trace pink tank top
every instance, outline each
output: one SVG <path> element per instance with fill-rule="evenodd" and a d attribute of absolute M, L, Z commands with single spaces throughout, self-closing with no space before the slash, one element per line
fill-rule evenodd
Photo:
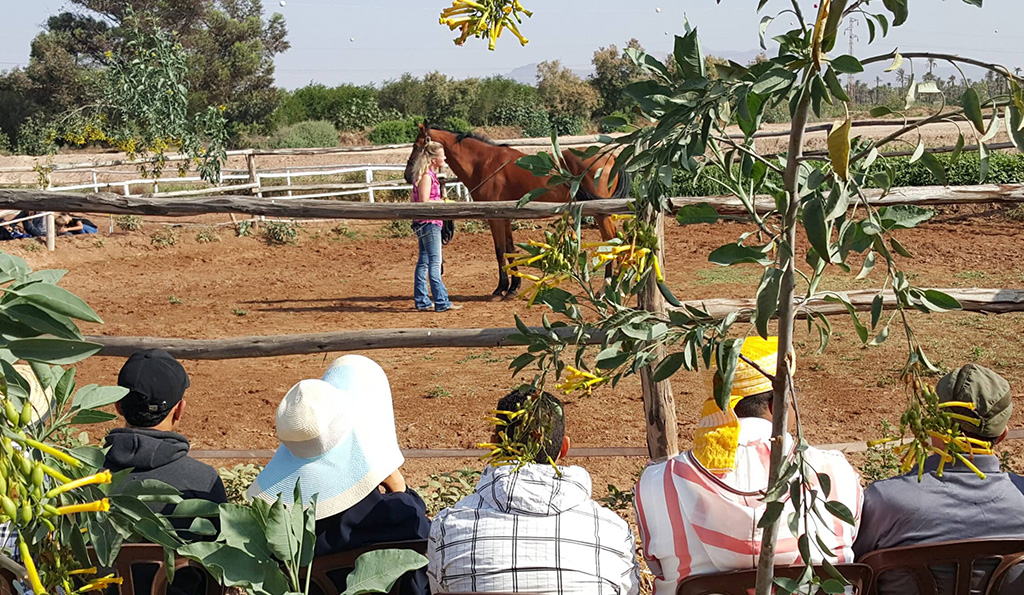
<path fill-rule="evenodd" d="M 420 197 L 418 184 L 412 188 L 412 202 L 441 201 L 442 200 L 440 189 L 440 184 L 436 174 L 433 170 L 429 169 L 427 171 L 431 178 L 431 184 L 430 195 L 428 199 L 424 200 Z M 414 220 L 415 223 L 419 223 L 434 224 L 440 226 L 444 223 L 440 220 Z"/>

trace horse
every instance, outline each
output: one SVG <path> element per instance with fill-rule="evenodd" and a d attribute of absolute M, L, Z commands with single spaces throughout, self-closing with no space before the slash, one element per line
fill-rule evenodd
<path fill-rule="evenodd" d="M 415 184 L 414 174 L 427 142 L 436 141 L 444 147 L 447 163 L 461 183 L 465 185 L 474 201 L 517 201 L 530 191 L 547 186 L 548 177 L 539 177 L 517 166 L 515 161 L 526 154 L 511 147 L 498 144 L 470 132 L 456 133 L 422 123 L 404 172 L 407 183 Z M 589 200 L 601 198 L 626 198 L 630 190 L 629 178 L 623 171 L 613 176 L 614 156 L 601 153 L 584 160 L 570 150 L 564 150 L 562 155 L 569 170 L 576 176 L 586 171 L 600 172 L 599 176 L 588 175 L 584 177 L 576 196 L 577 200 Z M 515 251 L 511 224 L 511 220 L 489 219 L 488 223 L 491 231 L 498 268 L 499 284 L 492 294 L 492 300 L 509 299 L 517 295 L 521 282 L 521 277 L 509 275 L 505 268 L 508 254 Z M 570 201 L 569 188 L 565 185 L 553 187 L 535 200 L 564 203 Z M 599 215 L 594 218 L 605 241 L 616 236 L 615 224 L 609 216 Z"/>

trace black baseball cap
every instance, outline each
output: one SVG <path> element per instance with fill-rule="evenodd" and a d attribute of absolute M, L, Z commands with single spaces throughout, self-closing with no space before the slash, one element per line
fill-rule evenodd
<path fill-rule="evenodd" d="M 182 365 L 171 355 L 161 349 L 150 349 L 135 353 L 128 359 L 119 372 L 118 385 L 130 390 L 120 401 L 121 408 L 129 415 L 134 413 L 155 415 L 168 412 L 182 400 L 185 391 L 190 385 L 188 376 Z"/>

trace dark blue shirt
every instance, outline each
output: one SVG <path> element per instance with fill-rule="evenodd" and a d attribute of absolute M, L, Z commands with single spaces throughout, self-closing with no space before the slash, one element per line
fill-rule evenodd
<path fill-rule="evenodd" d="M 340 513 L 317 521 L 315 529 L 317 538 L 315 552 L 317 556 L 355 549 L 365 546 L 383 542 L 414 540 L 426 540 L 429 535 L 430 523 L 426 516 L 426 506 L 417 493 L 411 489 L 395 493 L 383 493 L 375 489 L 360 502 Z M 423 595 L 429 593 L 425 568 L 404 577 L 402 592 Z"/>
<path fill-rule="evenodd" d="M 924 476 L 919 483 L 917 472 L 873 483 L 865 491 L 861 523 L 853 548 L 858 560 L 866 554 L 875 550 L 920 544 L 972 539 L 1001 538 L 1024 539 L 1024 477 L 1000 472 L 999 459 L 990 455 L 974 456 L 973 464 L 988 477 L 983 480 L 963 464 L 946 465 L 941 478 L 936 475 L 938 456 L 926 459 Z M 916 585 L 907 573 L 887 573 L 878 582 L 878 595 L 911 595 L 918 592 Z M 939 594 L 952 592 L 954 577 L 952 568 L 936 567 L 932 569 L 939 583 Z"/>

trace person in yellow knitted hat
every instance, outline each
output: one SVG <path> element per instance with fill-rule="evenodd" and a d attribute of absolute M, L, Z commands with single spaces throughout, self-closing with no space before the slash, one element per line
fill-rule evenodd
<path fill-rule="evenodd" d="M 748 337 L 741 346 L 741 354 L 757 367 L 739 359 L 728 405 L 724 411 L 716 404 L 711 387 L 702 409 L 693 449 L 663 463 L 651 464 L 644 471 L 635 488 L 634 501 L 645 558 L 655 577 L 655 595 L 675 594 L 677 583 L 688 576 L 755 568 L 763 532 L 757 525 L 767 506 L 762 499 L 767 488 L 772 431 L 772 380 L 758 370 L 774 375 L 777 367 L 778 337 Z M 809 448 L 804 455 L 815 471 L 829 475 L 831 485 L 827 500 L 839 500 L 859 518 L 863 498 L 858 475 L 841 452 Z M 831 563 L 853 562 L 852 545 L 858 529 L 836 520 L 833 526 L 818 528 L 817 534 L 835 555 L 828 558 Z M 800 556 L 796 537 L 784 525 L 779 530 L 776 564 L 797 564 Z M 791 454 L 794 440 L 786 435 L 786 451 Z M 782 518 L 787 518 L 793 507 L 787 502 Z M 814 562 L 820 562 L 820 552 L 813 548 Z M 834 518 L 822 507 L 822 519 Z"/>

